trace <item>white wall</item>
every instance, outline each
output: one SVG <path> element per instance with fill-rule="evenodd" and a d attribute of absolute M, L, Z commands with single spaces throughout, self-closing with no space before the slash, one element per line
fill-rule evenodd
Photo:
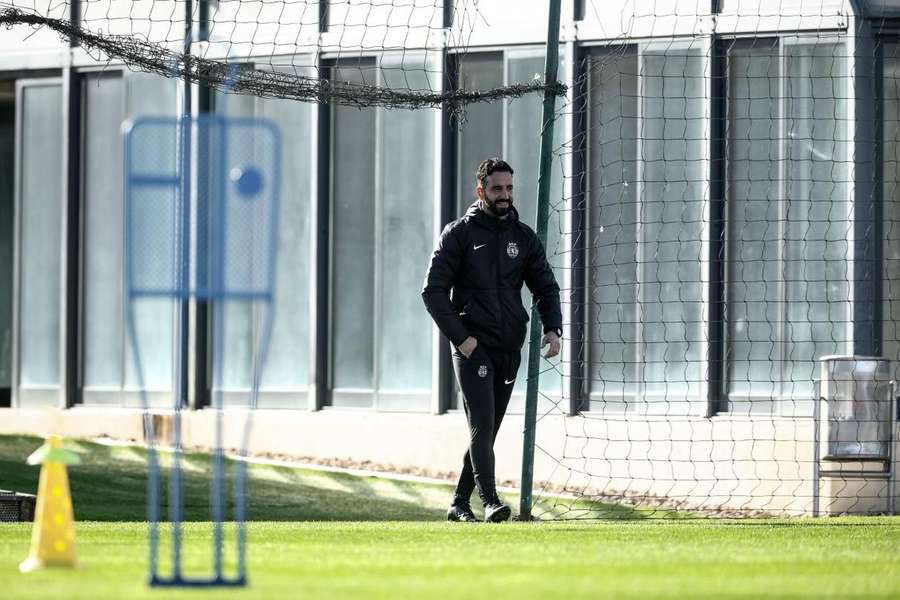
<path fill-rule="evenodd" d="M 717 28 L 718 33 L 745 33 L 802 30 L 842 29 L 848 26 L 848 17 L 854 13 L 849 0 L 724 0 L 722 13 L 718 18 Z"/>
<path fill-rule="evenodd" d="M 549 12 L 547 0 L 492 0 L 476 2 L 472 0 L 456 0 L 453 26 L 450 35 L 455 46 L 495 46 L 518 43 L 542 43 L 546 41 Z M 563 10 L 570 19 L 571 2 L 562 1 Z"/>

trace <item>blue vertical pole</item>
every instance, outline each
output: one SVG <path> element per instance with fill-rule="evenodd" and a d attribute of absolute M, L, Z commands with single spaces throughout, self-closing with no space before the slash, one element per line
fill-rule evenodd
<path fill-rule="evenodd" d="M 174 447 L 170 492 L 170 518 L 172 522 L 173 578 L 178 581 L 181 577 L 182 507 L 181 425 L 181 409 L 187 401 L 187 392 L 189 305 L 190 215 L 191 178 L 190 169 L 190 122 L 192 107 L 190 76 L 191 65 L 190 58 L 192 35 L 192 0 L 185 1 L 184 57 L 184 87 L 182 119 L 179 129 L 180 139 L 178 143 L 181 175 L 178 193 L 180 213 L 178 240 L 177 284 L 180 292 L 177 298 L 179 310 L 177 332 L 178 356 L 176 367 L 176 378 L 173 427 Z"/>

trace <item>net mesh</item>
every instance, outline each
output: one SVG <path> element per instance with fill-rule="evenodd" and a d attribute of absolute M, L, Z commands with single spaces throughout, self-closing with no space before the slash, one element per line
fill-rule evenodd
<path fill-rule="evenodd" d="M 77 45 L 96 63 L 122 62 L 132 69 L 179 79 L 238 94 L 365 107 L 414 108 L 443 107 L 460 114 L 466 104 L 517 97 L 548 88 L 557 95 L 566 91 L 557 81 L 548 86 L 539 80 L 496 88 L 461 90 L 445 85 L 455 73 L 442 67 L 442 48 L 449 47 L 463 55 L 478 15 L 477 0 L 460 1 L 446 8 L 440 0 L 354 0 L 346 2 L 320 2 L 316 0 L 221 0 L 214 2 L 175 0 L 137 0 L 129 3 L 106 0 L 81 0 L 75 8 L 67 2 L 0 2 L 0 25 L 49 29 Z M 362 74 L 358 79 L 339 76 L 352 71 Z"/>
<path fill-rule="evenodd" d="M 890 472 L 894 441 L 893 362 L 821 360 L 834 355 L 863 355 L 898 360 L 897 315 L 898 85 L 897 7 L 882 3 L 866 18 L 861 6 L 825 1 L 692 3 L 681 2 L 621 3 L 618 18 L 608 17 L 609 3 L 587 2 L 583 25 L 615 40 L 579 49 L 571 92 L 556 114 L 557 124 L 573 123 L 572 134 L 556 146 L 555 158 L 565 191 L 552 205 L 549 252 L 569 303 L 566 356 L 557 364 L 544 363 L 545 374 L 556 386 L 542 389 L 536 472 L 544 491 L 534 513 L 541 518 L 793 515 L 890 512 L 896 491 Z"/>
<path fill-rule="evenodd" d="M 90 57 L 239 93 L 361 107 L 415 108 L 443 106 L 455 115 L 456 155 L 443 158 L 455 167 L 460 212 L 475 164 L 489 154 L 504 154 L 517 169 L 517 204 L 526 222 L 533 221 L 539 141 L 539 115 L 539 93 L 548 90 L 558 96 L 548 255 L 563 289 L 565 328 L 563 360 L 542 363 L 535 474 L 540 486 L 535 513 L 540 518 L 779 515 L 888 512 L 896 491 L 891 468 L 895 450 L 893 366 L 900 357 L 900 79 L 900 3 L 893 0 L 656 0 L 586 0 L 571 3 L 565 15 L 560 83 L 532 78 L 543 58 L 526 49 L 506 47 L 502 21 L 486 23 L 486 2 L 422 0 L 319 2 L 301 0 L 193 2 L 190 52 L 185 52 L 185 1 L 83 1 L 76 19 L 68 2 L 0 3 L 0 25 L 49 29 L 79 44 Z M 472 37 L 489 24 L 500 28 L 493 46 L 481 35 L 477 52 L 471 48 Z M 881 356 L 891 363 L 872 360 L 822 362 L 829 355 Z"/>

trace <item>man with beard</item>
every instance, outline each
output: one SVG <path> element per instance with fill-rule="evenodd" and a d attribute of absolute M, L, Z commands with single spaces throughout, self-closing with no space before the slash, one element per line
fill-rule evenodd
<path fill-rule="evenodd" d="M 534 296 L 543 324 L 542 347 L 549 346 L 545 356 L 549 358 L 559 354 L 562 321 L 558 286 L 539 240 L 533 230 L 521 222 L 513 205 L 513 168 L 499 157 L 482 161 L 476 172 L 476 199 L 463 217 L 447 225 L 433 254 L 422 294 L 426 308 L 441 331 L 452 342 L 454 370 L 463 395 L 471 442 L 463 458 L 463 467 L 448 514 L 449 521 L 476 521 L 470 505 L 470 497 L 476 485 L 483 505 L 485 522 L 499 522 L 508 519 L 512 510 L 498 498 L 495 481 L 493 444 L 510 399 L 527 330 L 528 315 L 521 301 L 521 289 L 524 282 Z"/>

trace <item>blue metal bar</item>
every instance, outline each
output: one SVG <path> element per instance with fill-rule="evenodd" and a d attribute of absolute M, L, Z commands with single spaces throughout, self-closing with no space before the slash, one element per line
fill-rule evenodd
<path fill-rule="evenodd" d="M 178 176 L 148 175 L 141 174 L 137 176 L 133 174 L 129 176 L 131 186 L 164 187 L 181 188 L 181 182 Z"/>
<path fill-rule="evenodd" d="M 217 579 L 222 578 L 223 532 L 223 483 L 224 473 L 223 432 L 224 426 L 222 393 L 223 349 L 226 332 L 225 323 L 225 298 L 216 307 L 217 311 L 214 344 L 215 367 L 217 384 L 215 395 L 215 446 L 213 460 L 214 485 L 212 502 L 214 527 L 214 572 Z M 213 290 L 225 290 L 226 247 L 225 243 L 227 228 L 227 191 L 224 186 L 226 174 L 224 172 L 228 156 L 226 127 L 215 127 L 220 136 L 213 178 L 215 182 L 214 213 L 218 214 L 213 242 L 215 259 L 213 269 Z M 216 125 L 220 122 L 218 117 L 214 117 Z"/>

